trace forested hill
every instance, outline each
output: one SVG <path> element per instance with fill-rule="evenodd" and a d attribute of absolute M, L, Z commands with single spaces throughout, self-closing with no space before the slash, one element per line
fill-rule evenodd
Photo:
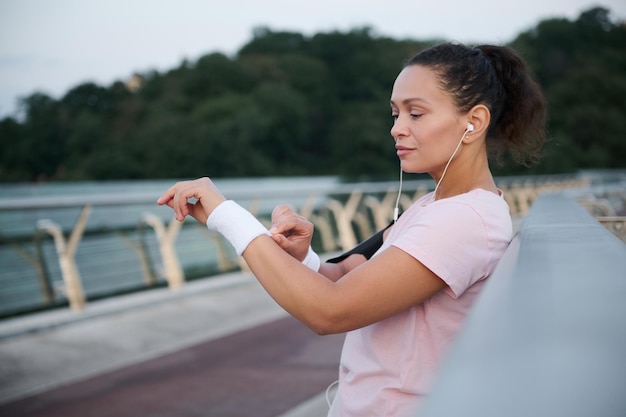
<path fill-rule="evenodd" d="M 195 177 L 205 175 L 216 177 L 318 175 L 381 178 L 397 175 L 398 165 L 390 137 L 391 117 L 388 103 L 392 84 L 405 59 L 426 46 L 442 40 L 398 40 L 377 36 L 367 27 L 344 33 L 334 32 L 305 35 L 259 28 L 234 57 L 212 52 L 193 62 L 186 61 L 170 71 L 144 73 L 106 87 L 87 82 L 73 88 L 58 100 L 37 92 L 22 100 L 23 117 L 0 120 L 0 181 L 149 179 Z M 612 20 L 608 9 L 594 8 L 582 13 L 576 20 L 554 19 L 542 21 L 510 43 L 528 60 L 547 96 L 549 111 L 549 141 L 542 163 L 530 169 L 509 164 L 493 167 L 497 175 L 572 172 L 582 168 L 625 168 L 626 160 L 626 25 Z"/>

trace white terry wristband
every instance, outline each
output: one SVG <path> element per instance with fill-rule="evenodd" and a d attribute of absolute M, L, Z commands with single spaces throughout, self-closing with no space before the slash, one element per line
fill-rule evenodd
<path fill-rule="evenodd" d="M 237 254 L 241 256 L 252 240 L 261 235 L 270 235 L 269 231 L 249 212 L 231 200 L 226 200 L 216 207 L 207 219 L 206 224 L 209 230 L 219 232 L 225 239 L 229 241 L 236 250 Z"/>
<path fill-rule="evenodd" d="M 302 264 L 315 271 L 318 272 L 321 265 L 321 261 L 319 256 L 313 251 L 311 247 L 310 246 L 308 252 L 302 263 Z"/>

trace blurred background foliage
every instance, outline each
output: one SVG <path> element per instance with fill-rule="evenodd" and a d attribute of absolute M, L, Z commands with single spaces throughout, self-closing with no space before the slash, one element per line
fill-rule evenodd
<path fill-rule="evenodd" d="M 19 116 L 0 119 L 0 182 L 186 178 L 207 175 L 218 177 L 318 175 L 337 175 L 354 180 L 396 178 L 398 165 L 390 137 L 391 118 L 388 101 L 394 79 L 408 56 L 443 40 L 398 40 L 375 35 L 370 27 L 345 32 L 319 33 L 309 37 L 298 33 L 273 31 L 263 27 L 254 29 L 251 40 L 233 57 L 211 52 L 194 62 L 185 61 L 165 73 L 149 72 L 103 87 L 90 82 L 75 86 L 58 100 L 38 92 L 21 99 Z M 612 20 L 609 9 L 593 8 L 582 13 L 576 20 L 547 19 L 510 42 L 529 62 L 547 98 L 549 114 L 547 146 L 541 163 L 529 168 L 508 163 L 492 166 L 496 175 L 566 173 L 585 168 L 626 168 L 626 25 Z"/>

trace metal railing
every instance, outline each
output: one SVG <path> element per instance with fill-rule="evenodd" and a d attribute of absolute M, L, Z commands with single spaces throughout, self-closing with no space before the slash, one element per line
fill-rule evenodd
<path fill-rule="evenodd" d="M 172 218 L 170 209 L 155 206 L 157 194 L 152 192 L 129 194 L 104 194 L 0 199 L 0 261 L 5 264 L 0 268 L 0 317 L 12 314 L 67 304 L 76 311 L 82 310 L 88 300 L 123 292 L 139 290 L 157 285 L 167 285 L 174 291 L 183 286 L 185 280 L 237 269 L 245 269 L 246 265 L 220 237 L 191 221 L 180 223 Z M 269 224 L 269 212 L 277 201 L 289 203 L 304 216 L 312 220 L 316 228 L 314 248 L 321 253 L 347 250 L 377 230 L 387 225 L 391 218 L 398 185 L 394 182 L 341 184 L 320 181 L 320 186 L 278 188 L 257 194 L 250 191 L 233 190 L 225 193 L 258 216 L 264 223 Z M 502 178 L 498 180 L 514 217 L 522 218 L 538 196 L 549 191 L 589 187 L 589 180 L 583 176 L 562 176 Z M 405 181 L 400 206 L 405 209 L 414 200 L 432 188 L 432 180 Z M 20 289 L 28 282 L 28 289 Z"/>
<path fill-rule="evenodd" d="M 452 416 L 484 417 L 569 416 L 624 416 L 626 412 L 623 389 L 626 384 L 626 302 L 626 245 L 604 228 L 572 198 L 561 193 L 541 196 L 534 204 L 513 241 L 486 285 L 443 366 L 421 416 L 427 417 Z"/>

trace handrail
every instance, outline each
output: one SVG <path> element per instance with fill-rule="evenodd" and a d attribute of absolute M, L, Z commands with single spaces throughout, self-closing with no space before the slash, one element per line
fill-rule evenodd
<path fill-rule="evenodd" d="M 479 417 L 576 416 L 626 416 L 623 390 L 626 385 L 626 301 L 626 246 L 571 199 L 561 194 L 550 194 L 538 197 L 517 234 L 479 298 L 451 351 L 445 360 L 430 397 L 420 415 L 424 417 L 474 416 Z"/>
<path fill-rule="evenodd" d="M 164 277 L 172 289 L 180 288 L 185 283 L 185 265 L 177 252 L 180 247 L 176 240 L 179 229 L 183 238 L 193 229 L 190 221 L 185 227 L 172 219 L 171 211 L 155 205 L 158 192 L 152 183 L 151 191 L 78 195 L 11 198 L 0 198 L 0 214 L 11 220 L 14 212 L 19 212 L 20 222 L 0 224 L 0 250 L 16 252 L 32 264 L 30 275 L 42 282 L 39 307 L 46 307 L 68 300 L 73 308 L 80 310 L 84 304 L 83 291 L 88 300 L 94 287 L 88 283 L 81 286 L 81 275 L 88 281 L 103 271 L 91 269 L 91 273 L 81 274 L 81 266 L 88 262 L 89 255 L 75 252 L 81 237 L 89 238 L 90 244 L 113 233 L 122 244 L 133 248 L 132 255 L 124 255 L 124 259 L 136 265 L 142 278 L 135 285 L 155 285 Z M 266 223 L 272 201 L 294 202 L 296 208 L 316 225 L 316 249 L 322 252 L 346 250 L 390 221 L 398 186 L 397 182 L 342 184 L 331 178 L 324 178 L 319 181 L 309 180 L 305 186 L 299 186 L 298 181 L 291 181 L 288 188 L 255 187 L 246 183 L 244 188 L 240 183 L 227 192 L 228 197 L 239 201 Z M 540 176 L 498 179 L 498 183 L 504 190 L 513 216 L 522 217 L 534 199 L 546 189 L 584 187 L 589 183 L 583 176 Z M 219 271 L 231 270 L 237 264 L 244 270 L 247 266 L 240 258 L 236 258 L 221 241 L 219 236 L 195 236 L 195 246 L 216 255 Z M 55 225 L 56 242 L 74 242 L 72 251 L 66 253 L 57 243 L 57 259 L 55 263 L 41 255 L 41 231 L 50 234 L 50 227 L 37 231 L 36 225 Z M 431 180 L 405 181 L 400 206 L 405 208 L 433 185 Z M 88 207 L 94 207 L 89 221 L 73 222 L 73 213 L 83 211 Z M 99 291 L 115 292 L 117 287 L 99 281 Z M 129 211 L 122 216 L 109 215 L 121 209 Z M 34 222 L 32 226 L 22 227 L 26 218 Z M 150 248 L 156 246 L 157 251 L 150 257 Z M 33 301 L 37 296 L 32 290 L 28 290 Z M 154 234 L 142 233 L 147 226 Z M 59 274 L 64 284 L 59 285 Z"/>
<path fill-rule="evenodd" d="M 103 194 L 91 194 L 63 196 L 24 197 L 18 198 L 0 198 L 0 211 L 25 209 L 61 208 L 84 206 L 88 204 L 94 206 L 108 206 L 156 203 L 157 193 L 151 192 L 138 193 L 119 195 L 109 193 Z M 263 190 L 262 198 L 293 197 L 294 193 L 307 195 L 319 193 L 330 195 L 350 194 L 355 188 L 365 186 L 360 184 L 338 184 L 331 186 L 327 185 L 307 188 L 303 190 L 281 189 Z M 398 188 L 398 182 L 375 182 L 365 184 L 369 193 L 386 192 L 390 188 Z M 247 199 L 256 197 L 256 193 L 249 190 L 240 190 L 236 189 L 228 192 L 228 198 L 235 199 Z M 428 184 L 428 180 L 405 181 L 405 188 L 409 190 Z"/>
<path fill-rule="evenodd" d="M 142 193 L 120 196 L 110 194 L 84 195 L 54 196 L 32 197 L 10 198 L 4 198 L 0 199 L 0 211 L 40 209 L 79 207 L 87 205 L 98 206 L 130 205 L 135 204 L 143 204 L 156 201 L 154 193 Z"/>
<path fill-rule="evenodd" d="M 136 204 L 148 204 L 155 203 L 159 193 L 153 192 L 134 192 L 121 195 L 112 193 L 84 194 L 61 196 L 48 196 L 4 197 L 0 198 L 0 211 L 77 207 L 81 207 L 86 205 L 99 206 L 131 205 Z M 254 190 L 246 189 L 233 189 L 228 192 L 228 198 L 237 199 L 288 197 L 296 195 L 310 195 L 314 194 L 335 195 L 351 194 L 356 188 L 365 189 L 370 193 L 383 193 L 393 189 L 398 190 L 398 181 L 379 181 L 378 182 L 356 183 L 341 183 L 310 185 L 305 188 L 298 187 L 263 189 L 261 195 Z M 534 188 L 545 185 L 549 186 L 554 184 L 558 189 L 569 183 L 573 186 L 588 185 L 588 177 L 575 175 L 545 175 L 529 177 L 502 177 L 496 179 L 499 186 L 506 187 L 512 186 L 520 188 Z M 423 179 L 405 180 L 403 188 L 407 190 L 416 190 L 422 188 L 430 188 L 434 185 L 432 180 Z M 214 181 L 219 185 L 219 180 Z"/>

